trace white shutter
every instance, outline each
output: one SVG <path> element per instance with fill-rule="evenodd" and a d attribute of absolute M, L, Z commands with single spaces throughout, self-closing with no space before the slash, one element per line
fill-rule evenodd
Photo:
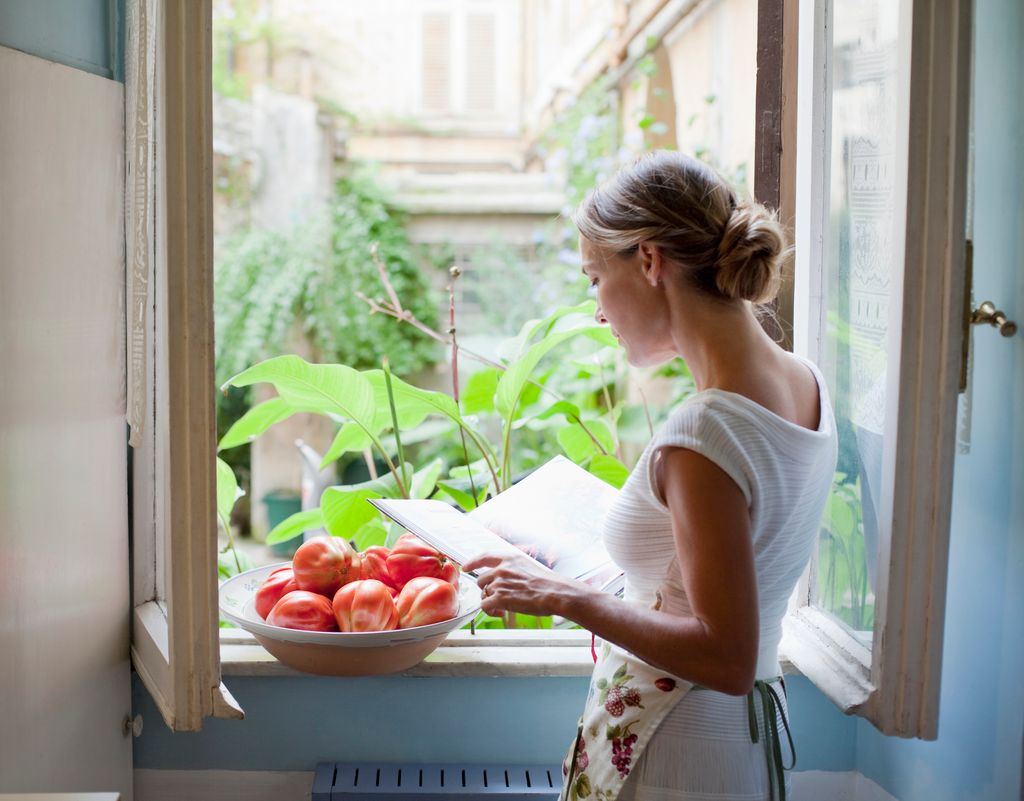
<path fill-rule="evenodd" d="M 494 13 L 469 13 L 466 19 L 466 84 L 465 108 L 468 113 L 480 113 L 495 111 L 497 55 L 496 22 Z"/>
<path fill-rule="evenodd" d="M 450 111 L 451 83 L 451 21 L 450 14 L 441 12 L 428 12 L 423 14 L 422 31 L 421 97 L 421 106 L 424 112 L 444 114 Z"/>

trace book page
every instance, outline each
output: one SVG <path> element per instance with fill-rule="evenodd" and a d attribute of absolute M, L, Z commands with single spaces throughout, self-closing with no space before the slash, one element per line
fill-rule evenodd
<path fill-rule="evenodd" d="M 460 565 L 465 563 L 471 557 L 484 552 L 513 553 L 520 554 L 519 550 L 472 518 L 445 502 L 433 500 L 383 499 L 369 499 L 370 503 L 407 530 L 413 533 Z"/>
<path fill-rule="evenodd" d="M 564 457 L 557 456 L 511 487 L 470 512 L 468 516 L 556 572 L 575 578 L 585 579 L 597 575 L 603 577 L 602 582 L 618 572 L 603 546 L 602 533 L 605 516 L 617 497 L 616 489 Z"/>

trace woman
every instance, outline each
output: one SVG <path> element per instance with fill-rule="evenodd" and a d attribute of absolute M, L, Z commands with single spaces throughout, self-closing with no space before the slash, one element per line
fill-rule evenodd
<path fill-rule="evenodd" d="M 564 798 L 682 800 L 785 798 L 788 787 L 782 768 L 793 760 L 777 651 L 788 600 L 811 555 L 836 463 L 837 439 L 824 380 L 813 364 L 784 351 L 760 328 L 753 306 L 775 297 L 784 253 L 783 229 L 761 205 L 739 201 L 722 179 L 703 163 L 674 152 L 657 152 L 643 157 L 594 191 L 575 213 L 584 271 L 597 290 L 597 320 L 610 326 L 634 366 L 655 366 L 678 356 L 686 361 L 699 390 L 674 410 L 642 454 L 605 522 L 606 548 L 627 575 L 623 600 L 545 570 L 525 557 L 478 556 L 463 566 L 468 570 L 489 568 L 480 579 L 483 610 L 562 615 L 594 633 L 602 643 L 577 737 L 565 764 Z"/>

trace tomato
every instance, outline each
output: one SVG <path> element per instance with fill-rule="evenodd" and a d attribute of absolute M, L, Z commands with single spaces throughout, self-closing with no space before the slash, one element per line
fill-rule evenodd
<path fill-rule="evenodd" d="M 286 566 L 274 570 L 255 593 L 255 609 L 261 618 L 266 620 L 268 614 L 284 594 L 298 589 L 291 566 Z"/>
<path fill-rule="evenodd" d="M 337 631 L 338 627 L 331 603 L 328 599 L 318 593 L 302 590 L 296 590 L 283 596 L 271 610 L 267 617 L 267 622 L 272 625 L 309 631 Z"/>
<path fill-rule="evenodd" d="M 338 590 L 333 599 L 332 606 L 339 630 L 343 632 L 359 632 L 391 630 L 398 628 L 398 617 L 394 601 L 388 587 L 380 581 L 373 579 L 365 579 L 347 583 Z"/>
<path fill-rule="evenodd" d="M 372 546 L 361 552 L 361 579 L 374 579 L 383 583 L 387 586 L 396 589 L 388 570 L 386 561 L 391 552 L 388 548 L 381 546 Z"/>
<path fill-rule="evenodd" d="M 458 613 L 459 607 L 458 591 L 453 584 L 441 578 L 421 576 L 412 578 L 404 585 L 395 602 L 398 614 L 400 628 L 406 628 L 434 623 L 450 619 Z"/>
<path fill-rule="evenodd" d="M 360 566 L 360 557 L 346 541 L 340 538 L 326 535 L 311 538 L 298 547 L 293 557 L 292 563 L 295 580 L 299 589 L 319 593 L 330 599 L 342 585 L 359 578 Z"/>
<path fill-rule="evenodd" d="M 442 579 L 457 587 L 459 578 L 459 566 L 410 532 L 401 536 L 395 544 L 386 560 L 387 570 L 395 586 L 400 589 L 413 578 L 424 576 Z"/>

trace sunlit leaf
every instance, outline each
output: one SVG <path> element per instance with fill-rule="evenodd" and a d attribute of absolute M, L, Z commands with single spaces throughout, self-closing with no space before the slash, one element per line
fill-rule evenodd
<path fill-rule="evenodd" d="M 222 450 L 246 444 L 262 434 L 273 425 L 286 419 L 293 414 L 293 410 L 283 398 L 275 397 L 254 406 L 250 409 L 229 428 L 220 442 L 218 448 Z"/>
<path fill-rule="evenodd" d="M 319 529 L 324 527 L 324 519 L 320 508 L 316 508 L 298 512 L 291 515 L 274 527 L 268 534 L 266 540 L 266 545 L 272 545 L 288 541 L 301 535 L 306 531 Z"/>
<path fill-rule="evenodd" d="M 373 386 L 362 373 L 344 365 L 336 364 L 312 364 L 297 356 L 287 355 L 272 358 L 254 365 L 226 382 L 239 387 L 260 383 L 271 383 L 280 395 L 294 410 L 327 414 L 335 414 L 354 421 L 373 431 L 375 420 L 375 400 Z"/>
<path fill-rule="evenodd" d="M 620 490 L 629 475 L 629 470 L 615 456 L 599 454 L 593 457 L 588 468 L 589 472 L 616 488 Z"/>

